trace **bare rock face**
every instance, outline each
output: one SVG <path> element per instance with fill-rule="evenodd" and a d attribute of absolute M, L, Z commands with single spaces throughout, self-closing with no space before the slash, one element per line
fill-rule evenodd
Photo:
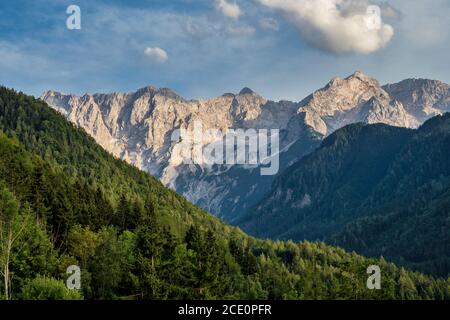
<path fill-rule="evenodd" d="M 298 113 L 304 113 L 305 122 L 316 131 L 324 135 L 328 135 L 341 127 L 355 122 L 378 123 L 411 128 L 415 128 L 431 117 L 449 110 L 449 86 L 437 81 L 425 80 L 406 80 L 398 84 L 388 85 L 381 87 L 377 80 L 371 78 L 358 71 L 346 79 L 335 78 L 326 86 L 300 102 Z"/>
<path fill-rule="evenodd" d="M 422 79 L 408 79 L 396 84 L 390 84 L 383 87 L 386 92 L 388 92 L 391 97 L 405 106 L 407 112 L 413 116 L 420 124 L 430 118 L 450 111 L 450 87 L 449 85 L 439 81 Z"/>
<path fill-rule="evenodd" d="M 450 111 L 450 86 L 438 81 L 426 80 L 408 80 L 382 87 L 377 81 L 358 71 L 345 79 L 337 78 L 299 103 L 287 101 L 273 102 L 265 99 L 247 87 L 238 94 L 226 94 L 212 99 L 186 100 L 169 89 L 150 87 L 143 88 L 131 93 L 87 94 L 81 97 L 52 91 L 45 92 L 40 98 L 75 124 L 85 129 L 104 148 L 116 156 L 157 177 L 165 184 L 211 212 L 231 221 L 261 199 L 270 187 L 273 177 L 262 177 L 254 167 L 237 167 L 185 165 L 177 150 L 180 142 L 172 141 L 172 135 L 176 129 L 192 129 L 196 121 L 201 121 L 204 130 L 211 129 L 280 129 L 280 172 L 319 144 L 323 137 L 344 126 L 355 122 L 378 123 L 414 128 L 435 115 Z M 204 145 L 215 142 L 212 136 Z"/>

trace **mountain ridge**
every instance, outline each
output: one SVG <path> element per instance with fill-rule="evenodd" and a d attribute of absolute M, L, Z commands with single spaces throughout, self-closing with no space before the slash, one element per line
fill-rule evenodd
<path fill-rule="evenodd" d="M 280 129 L 280 172 L 318 146 L 322 139 L 341 127 L 355 122 L 382 123 L 401 127 L 416 128 L 427 119 L 450 110 L 450 87 L 442 82 L 432 80 L 422 81 L 411 79 L 390 85 L 381 86 L 376 80 L 358 71 L 344 79 L 335 78 L 326 85 L 299 102 L 281 100 L 277 102 L 268 100 L 248 88 L 243 88 L 239 94 L 227 94 L 211 99 L 186 100 L 169 89 L 159 89 L 155 87 L 146 87 L 134 93 L 84 96 L 84 100 L 79 97 L 48 91 L 41 98 L 95 138 L 97 142 L 114 155 L 152 174 L 165 184 L 207 210 L 228 221 L 234 221 L 269 190 L 273 177 L 258 177 L 251 169 L 242 167 L 225 168 L 218 166 L 206 168 L 200 165 L 183 165 L 183 159 L 174 152 L 178 146 L 170 138 L 175 129 L 191 129 L 196 121 L 201 121 L 205 129 L 218 129 L 223 131 L 236 128 L 249 129 Z M 215 141 L 205 140 L 203 146 Z M 426 102 L 421 109 L 419 101 Z"/>

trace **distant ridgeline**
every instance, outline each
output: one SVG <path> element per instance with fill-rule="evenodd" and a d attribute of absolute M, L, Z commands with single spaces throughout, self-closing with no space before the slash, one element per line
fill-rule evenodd
<path fill-rule="evenodd" d="M 354 124 L 339 130 L 324 140 L 320 147 L 285 171 L 274 184 L 271 192 L 239 222 L 245 231 L 260 237 L 301 240 L 322 240 L 368 256 L 384 257 L 398 264 L 437 276 L 448 277 L 450 273 L 450 113 L 430 119 L 417 130 L 406 129 L 379 124 L 374 125 Z"/>
<path fill-rule="evenodd" d="M 436 279 L 398 267 L 381 259 L 368 259 L 322 243 L 303 243 L 262 241 L 249 237 L 236 228 L 229 227 L 168 189 L 151 176 L 111 156 L 94 142 L 84 131 L 76 128 L 44 103 L 33 98 L 2 87 L 0 92 L 0 155 L 0 268 L 6 281 L 1 281 L 0 288 L 3 297 L 17 299 L 247 299 L 450 299 L 449 281 Z M 65 286 L 67 266 L 78 265 L 81 270 L 81 291 L 68 290 Z M 367 267 L 377 264 L 381 269 L 381 290 L 367 289 Z M 433 132 L 426 133 L 426 127 L 422 131 L 425 139 Z M 398 140 L 409 134 L 400 134 Z"/>

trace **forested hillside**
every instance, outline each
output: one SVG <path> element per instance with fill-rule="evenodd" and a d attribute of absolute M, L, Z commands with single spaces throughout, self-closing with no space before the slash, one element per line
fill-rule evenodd
<path fill-rule="evenodd" d="M 4 298 L 11 299 L 272 299 L 450 299 L 449 280 L 438 280 L 400 268 L 383 260 L 368 259 L 324 244 L 262 241 L 247 236 L 238 229 L 226 225 L 164 187 L 152 177 L 109 155 L 81 130 L 75 128 L 43 102 L 5 88 L 0 88 L 0 211 L 0 268 L 3 279 L 0 289 Z M 82 274 L 82 288 L 79 292 L 65 289 L 66 269 L 69 265 L 80 265 Z M 382 271 L 382 290 L 366 289 L 367 267 L 374 264 L 379 265 Z"/>
<path fill-rule="evenodd" d="M 299 240 L 322 240 L 365 255 L 377 257 L 382 256 L 401 265 L 408 266 L 430 274 L 447 277 L 450 272 L 450 114 L 430 119 L 418 131 L 380 125 L 369 125 L 357 124 L 346 127 L 327 138 L 317 150 L 287 170 L 275 183 L 272 191 L 241 223 L 245 230 L 257 236 Z"/>

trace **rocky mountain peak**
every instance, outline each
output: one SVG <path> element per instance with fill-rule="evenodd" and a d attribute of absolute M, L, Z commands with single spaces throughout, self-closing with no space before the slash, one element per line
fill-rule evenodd
<path fill-rule="evenodd" d="M 317 132 L 324 135 L 327 135 L 341 126 L 341 121 L 346 124 L 353 119 L 360 116 L 355 114 L 355 110 L 373 97 L 386 95 L 384 91 L 376 80 L 367 76 L 361 72 L 359 71 L 344 79 L 338 78 L 332 79 L 326 86 L 318 90 L 304 100 L 300 102 L 298 112 L 300 114 L 305 114 L 304 117 L 306 124 L 313 128 Z M 345 113 L 352 117 L 344 117 Z M 346 118 L 345 122 L 342 118 Z"/>
<path fill-rule="evenodd" d="M 40 99 L 46 102 L 56 110 L 66 116 L 67 116 L 70 109 L 70 100 L 74 97 L 71 95 L 67 95 L 63 93 L 51 90 L 47 90 L 49 91 L 45 91 L 41 96 Z"/>
<path fill-rule="evenodd" d="M 51 90 L 48 90 L 44 92 L 43 93 L 40 97 L 41 100 L 46 100 L 44 99 L 54 97 L 57 96 L 61 96 L 65 94 L 63 93 Z"/>
<path fill-rule="evenodd" d="M 141 88 L 134 92 L 135 95 L 139 95 L 152 94 L 150 95 L 156 94 L 154 93 L 158 91 L 158 88 L 154 86 L 148 86 Z"/>
<path fill-rule="evenodd" d="M 450 111 L 450 86 L 447 84 L 437 80 L 421 79 L 407 79 L 398 83 L 385 85 L 383 88 L 392 98 L 400 102 L 404 105 L 408 112 L 412 114 L 419 122 L 423 122 L 432 117 Z"/>
<path fill-rule="evenodd" d="M 361 71 L 355 71 L 353 74 L 346 78 L 346 80 L 352 80 L 356 79 L 360 81 L 367 82 L 372 82 L 375 80 L 376 82 L 376 80 L 365 74 Z"/>
<path fill-rule="evenodd" d="M 300 102 L 298 112 L 303 115 L 305 123 L 317 132 L 327 135 L 345 125 L 360 121 L 371 123 L 382 123 L 404 127 L 415 128 L 431 117 L 450 111 L 450 86 L 439 81 L 423 79 L 408 79 L 395 84 L 386 85 L 382 87 L 377 80 L 370 77 L 361 72 L 357 71 L 345 79 L 337 78 L 332 79 L 327 85 Z"/>
<path fill-rule="evenodd" d="M 422 96 L 430 96 L 434 95 L 439 96 L 440 99 L 444 98 L 448 98 L 450 95 L 450 85 L 437 80 L 423 79 L 416 79 L 407 79 L 395 84 L 388 84 L 382 87 L 389 93 L 396 96 L 400 95 L 405 96 L 409 95 Z"/>
<path fill-rule="evenodd" d="M 169 88 L 160 88 L 153 86 L 149 86 L 138 89 L 134 94 L 135 95 L 133 96 L 138 97 L 147 95 L 153 97 L 158 95 L 159 96 L 170 99 L 175 100 L 181 101 L 185 101 L 185 99 L 176 93 L 176 92 Z"/>
<path fill-rule="evenodd" d="M 360 71 L 356 71 L 356 72 L 349 76 L 345 78 L 336 77 L 331 80 L 323 89 L 336 89 L 353 87 L 358 86 L 362 84 L 369 86 L 374 86 L 378 87 L 379 85 L 377 80 L 367 75 Z"/>
<path fill-rule="evenodd" d="M 251 89 L 247 87 L 244 87 L 239 93 L 239 95 L 252 95 L 256 93 Z"/>
<path fill-rule="evenodd" d="M 174 91 L 168 88 L 161 88 L 157 90 L 157 95 L 163 96 L 174 100 L 182 101 L 186 101 L 184 98 L 179 95 Z"/>

